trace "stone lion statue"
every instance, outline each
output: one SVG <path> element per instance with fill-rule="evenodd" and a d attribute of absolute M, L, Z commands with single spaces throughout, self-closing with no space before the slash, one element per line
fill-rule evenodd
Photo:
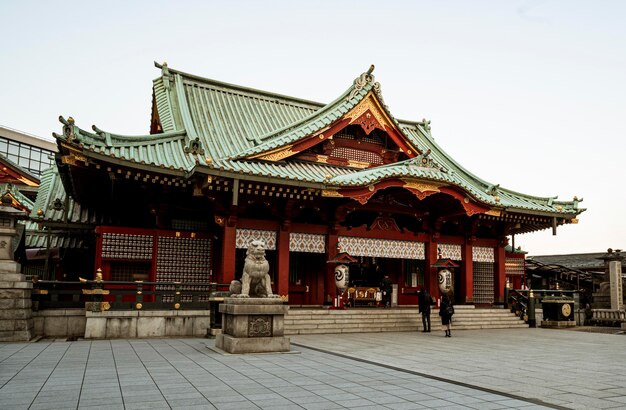
<path fill-rule="evenodd" d="M 271 288 L 271 280 L 269 274 L 269 264 L 265 257 L 265 243 L 260 240 L 253 240 L 247 249 L 241 282 L 236 280 L 231 282 L 230 291 L 233 297 L 240 297 L 244 298 L 251 297 L 260 297 L 279 298 L 279 295 L 274 295 Z"/>

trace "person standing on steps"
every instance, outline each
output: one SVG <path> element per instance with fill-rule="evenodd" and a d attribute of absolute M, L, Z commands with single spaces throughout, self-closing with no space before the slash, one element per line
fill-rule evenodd
<path fill-rule="evenodd" d="M 454 308 L 448 294 L 444 293 L 442 296 L 440 307 L 439 314 L 441 318 L 443 329 L 445 332 L 445 337 L 451 337 L 451 319 L 454 312 Z"/>
<path fill-rule="evenodd" d="M 422 332 L 431 332 L 431 323 L 430 319 L 431 309 L 431 296 L 427 290 L 423 287 L 421 287 L 418 296 L 418 305 L 419 313 L 421 313 L 422 317 L 423 328 Z"/>

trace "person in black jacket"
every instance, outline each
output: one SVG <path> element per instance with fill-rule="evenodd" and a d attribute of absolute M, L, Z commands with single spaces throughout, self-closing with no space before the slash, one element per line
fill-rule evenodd
<path fill-rule="evenodd" d="M 431 332 L 431 323 L 430 319 L 431 309 L 431 296 L 427 290 L 422 286 L 418 294 L 418 303 L 419 313 L 421 313 L 422 317 L 423 328 L 422 332 Z"/>
<path fill-rule="evenodd" d="M 451 318 L 454 313 L 454 309 L 451 301 L 447 293 L 444 293 L 442 296 L 440 307 L 439 315 L 441 316 L 442 325 L 445 332 L 445 337 L 451 337 Z"/>

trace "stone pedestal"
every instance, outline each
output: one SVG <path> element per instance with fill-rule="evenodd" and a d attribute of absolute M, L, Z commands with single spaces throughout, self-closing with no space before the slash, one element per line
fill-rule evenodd
<path fill-rule="evenodd" d="M 229 297 L 219 306 L 222 314 L 222 334 L 218 334 L 216 338 L 215 347 L 230 353 L 249 353 L 286 352 L 290 351 L 290 339 L 284 336 L 284 317 L 290 307 L 283 305 L 281 298 L 235 298 Z"/>

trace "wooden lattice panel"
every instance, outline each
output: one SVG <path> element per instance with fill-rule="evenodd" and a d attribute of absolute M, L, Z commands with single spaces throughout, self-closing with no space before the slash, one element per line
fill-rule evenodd
<path fill-rule="evenodd" d="M 479 304 L 493 304 L 494 300 L 494 264 L 485 262 L 473 262 L 473 293 L 474 303 Z"/>

